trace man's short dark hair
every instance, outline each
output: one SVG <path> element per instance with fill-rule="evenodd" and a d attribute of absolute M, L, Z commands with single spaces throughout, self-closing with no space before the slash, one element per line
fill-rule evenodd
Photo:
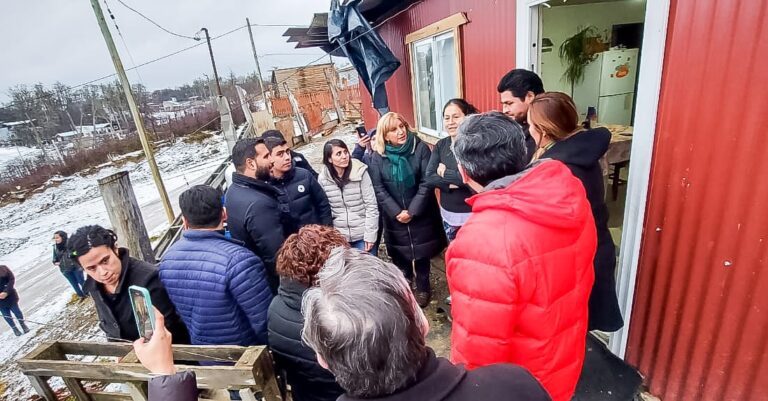
<path fill-rule="evenodd" d="M 468 116 L 460 126 L 453 147 L 453 151 L 458 162 L 469 177 L 481 185 L 485 186 L 495 180 L 521 172 L 526 167 L 527 155 L 525 135 L 521 126 L 507 116 L 499 112 L 489 112 L 482 114 Z"/>
<path fill-rule="evenodd" d="M 245 167 L 245 163 L 247 159 L 255 159 L 256 155 L 256 151 L 255 148 L 257 144 L 264 143 L 264 140 L 260 138 L 244 138 L 237 141 L 232 151 L 232 161 L 238 173 L 242 173 Z"/>
<path fill-rule="evenodd" d="M 280 130 L 268 130 L 266 131 L 265 131 L 261 134 L 261 138 L 266 140 L 268 138 L 284 139 L 284 137 Z"/>
<path fill-rule="evenodd" d="M 182 214 L 186 220 L 190 228 L 195 229 L 209 229 L 218 227 L 221 221 L 223 207 L 222 202 L 222 194 L 220 190 L 207 185 L 197 185 L 188 189 L 181 194 L 179 198 L 179 203 Z"/>
<path fill-rule="evenodd" d="M 529 91 L 536 95 L 543 93 L 544 91 L 543 83 L 540 77 L 534 72 L 523 69 L 514 69 L 505 75 L 500 81 L 497 88 L 498 93 L 502 93 L 506 91 L 510 91 L 514 97 L 524 100 Z"/>
<path fill-rule="evenodd" d="M 268 149 L 270 153 L 274 150 L 273 149 L 279 146 L 286 145 L 287 141 L 281 136 L 280 138 L 273 137 L 269 137 L 263 140 Z"/>

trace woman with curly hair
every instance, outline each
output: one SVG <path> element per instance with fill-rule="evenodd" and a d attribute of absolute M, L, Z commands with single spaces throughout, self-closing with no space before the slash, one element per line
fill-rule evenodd
<path fill-rule="evenodd" d="M 319 365 L 314 351 L 302 342 L 301 333 L 304 321 L 301 311 L 303 292 L 315 284 L 318 273 L 325 263 L 332 249 L 339 247 L 350 247 L 347 239 L 338 231 L 332 227 L 317 225 L 307 225 L 287 238 L 277 255 L 277 272 L 280 277 L 280 284 L 277 295 L 270 305 L 268 315 L 268 339 L 278 371 L 282 372 L 292 390 L 293 400 L 298 401 L 334 401 L 344 393 L 331 373 Z"/>

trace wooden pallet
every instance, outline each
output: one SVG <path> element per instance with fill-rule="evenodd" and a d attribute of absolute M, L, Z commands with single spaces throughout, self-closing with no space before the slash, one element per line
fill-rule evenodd
<path fill-rule="evenodd" d="M 153 376 L 138 361 L 131 344 L 88 342 L 45 342 L 17 362 L 22 371 L 28 378 L 39 395 L 49 401 L 58 400 L 47 381 L 52 377 L 61 377 L 72 396 L 79 401 L 108 401 L 124 400 L 147 401 L 147 383 Z M 212 390 L 236 390 L 244 401 L 256 401 L 255 393 L 261 393 L 266 401 L 278 401 L 282 399 L 275 377 L 271 358 L 267 348 L 262 346 L 249 347 L 227 346 L 195 346 L 173 345 L 174 360 L 180 363 L 176 365 L 178 371 L 186 370 L 195 371 L 198 388 Z M 83 381 L 124 384 L 130 393 L 89 392 L 83 385 Z M 205 366 L 182 364 L 187 363 L 214 362 L 219 363 L 230 360 L 233 366 Z M 116 357 L 118 362 L 104 362 L 100 360 L 111 358 L 96 358 L 97 362 L 82 362 L 79 357 Z"/>

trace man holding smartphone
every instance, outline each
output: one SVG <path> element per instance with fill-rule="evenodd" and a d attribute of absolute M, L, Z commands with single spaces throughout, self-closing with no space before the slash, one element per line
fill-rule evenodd
<path fill-rule="evenodd" d="M 145 288 L 148 292 L 154 306 L 164 315 L 166 326 L 173 336 L 174 344 L 189 344 L 189 335 L 186 327 L 178 314 L 159 278 L 157 268 L 152 264 L 130 257 L 127 249 L 117 247 L 117 235 L 112 231 L 96 225 L 80 227 L 69 240 L 68 249 L 73 258 L 76 258 L 88 276 L 85 287 L 92 296 L 100 321 L 100 327 L 110 341 L 121 340 L 135 341 L 145 334 L 139 332 L 131 303 L 129 287 L 134 286 Z"/>

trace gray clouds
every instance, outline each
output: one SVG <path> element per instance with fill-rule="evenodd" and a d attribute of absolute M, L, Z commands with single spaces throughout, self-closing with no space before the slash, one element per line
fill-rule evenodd
<path fill-rule="evenodd" d="M 8 101 L 7 88 L 19 84 L 33 84 L 39 82 L 48 85 L 59 80 L 68 85 L 75 85 L 113 73 L 114 69 L 99 29 L 89 0 L 0 0 L 0 100 L 0 104 Z M 249 17 L 252 24 L 285 24 L 308 25 L 314 12 L 325 12 L 329 9 L 330 0 L 283 0 L 277 1 L 255 0 L 122 0 L 127 4 L 143 13 L 168 29 L 191 37 L 203 26 L 209 29 L 211 36 L 217 36 L 245 24 L 245 18 Z M 107 0 L 136 65 L 198 43 L 192 40 L 176 37 L 164 32 L 114 0 Z M 203 45 L 175 56 L 139 69 L 142 81 L 150 90 L 179 86 L 205 74 L 212 75 L 207 46 Z M 280 53 L 301 54 L 309 56 L 264 56 L 261 62 L 264 75 L 274 67 L 300 66 L 316 59 L 323 54 L 319 49 L 296 49 L 281 36 L 286 27 L 253 27 L 257 51 L 261 54 Z M 219 73 L 224 78 L 232 71 L 237 75 L 245 75 L 256 71 L 246 28 L 212 42 Z M 100 0 L 125 67 L 132 67 L 133 63 Z M 128 72 L 131 83 L 139 83 L 139 78 L 135 72 Z"/>

